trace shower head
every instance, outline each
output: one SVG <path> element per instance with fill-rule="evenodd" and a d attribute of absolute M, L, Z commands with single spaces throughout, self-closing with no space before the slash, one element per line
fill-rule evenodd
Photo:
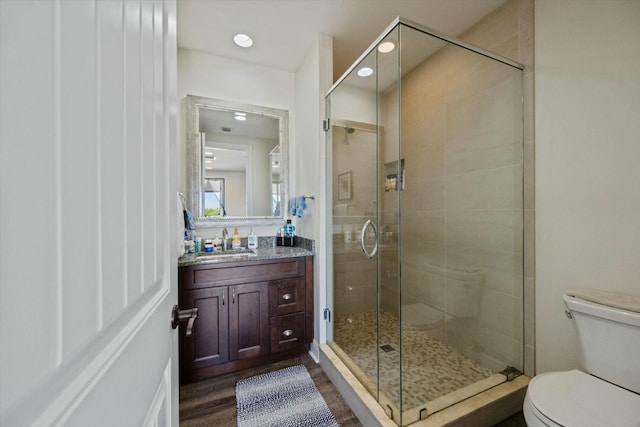
<path fill-rule="evenodd" d="M 355 131 L 355 129 L 351 127 L 345 125 L 345 130 L 344 137 L 342 142 L 344 145 L 348 145 L 349 144 L 348 140 L 348 136 L 349 134 L 353 134 Z"/>

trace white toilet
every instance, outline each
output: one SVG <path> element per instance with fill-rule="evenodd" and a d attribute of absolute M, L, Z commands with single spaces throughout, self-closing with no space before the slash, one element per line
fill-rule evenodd
<path fill-rule="evenodd" d="M 587 373 L 578 370 L 545 373 L 534 377 L 529 384 L 523 407 L 524 416 L 529 427 L 548 426 L 577 427 L 640 427 L 640 298 L 632 296 L 582 289 L 568 292 L 563 297 L 569 317 L 576 322 L 583 367 Z"/>

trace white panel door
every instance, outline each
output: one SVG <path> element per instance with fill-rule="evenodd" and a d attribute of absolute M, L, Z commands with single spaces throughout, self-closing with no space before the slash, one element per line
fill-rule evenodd
<path fill-rule="evenodd" d="M 177 276 L 176 125 L 176 31 L 175 0 L 0 0 L 0 425 L 131 426 L 177 425 L 177 334 L 170 327 L 170 309 L 176 301 Z"/>

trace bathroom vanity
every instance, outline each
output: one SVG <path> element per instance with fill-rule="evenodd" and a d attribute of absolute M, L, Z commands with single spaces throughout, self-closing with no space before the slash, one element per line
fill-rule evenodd
<path fill-rule="evenodd" d="M 198 314 L 190 335 L 186 335 L 186 328 L 180 328 L 180 370 L 182 383 L 187 383 L 238 370 L 287 358 L 308 351 L 313 337 L 313 259 L 312 252 L 298 248 L 260 248 L 256 256 L 241 259 L 225 258 L 200 260 L 195 256 L 182 257 L 179 263 L 179 305 L 182 310 L 198 307 Z"/>

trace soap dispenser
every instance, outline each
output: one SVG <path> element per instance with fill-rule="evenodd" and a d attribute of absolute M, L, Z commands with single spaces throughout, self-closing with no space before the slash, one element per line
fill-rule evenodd
<path fill-rule="evenodd" d="M 247 241 L 248 239 L 248 243 L 247 245 L 249 249 L 257 249 L 258 245 L 258 239 L 257 235 L 254 234 L 252 228 L 248 236 Z"/>
<path fill-rule="evenodd" d="M 231 238 L 232 244 L 232 249 L 239 249 L 241 246 L 241 238 L 238 231 L 238 228 L 236 227 L 232 236 L 232 240 Z"/>

